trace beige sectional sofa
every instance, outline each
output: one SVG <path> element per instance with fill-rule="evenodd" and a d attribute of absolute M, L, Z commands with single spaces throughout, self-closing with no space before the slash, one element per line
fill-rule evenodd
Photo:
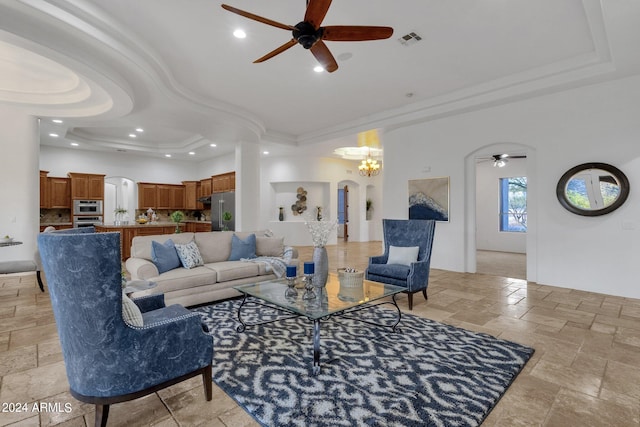
<path fill-rule="evenodd" d="M 151 294 L 164 293 L 166 305 L 177 303 L 187 307 L 241 295 L 232 287 L 241 284 L 259 282 L 278 278 L 274 272 L 274 265 L 266 262 L 273 258 L 282 258 L 288 264 L 298 265 L 297 251 L 284 245 L 283 238 L 272 237 L 268 231 L 246 232 L 235 232 L 240 239 L 246 239 L 251 233 L 256 235 L 256 254 L 258 258 L 251 261 L 240 260 L 229 261 L 234 232 L 206 232 L 163 235 L 139 236 L 133 238 L 130 258 L 126 260 L 126 268 L 133 280 L 146 280 L 156 282 L 158 287 L 148 290 L 134 293 L 134 297 Z M 204 262 L 204 266 L 198 266 L 190 269 L 179 267 L 160 274 L 152 259 L 152 240 L 164 244 L 169 238 L 177 245 L 184 245 L 193 240 L 196 244 Z"/>

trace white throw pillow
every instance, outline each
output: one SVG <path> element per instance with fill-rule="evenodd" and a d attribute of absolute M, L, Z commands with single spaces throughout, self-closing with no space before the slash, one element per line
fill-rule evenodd
<path fill-rule="evenodd" d="M 197 246 L 193 240 L 188 243 L 184 245 L 178 244 L 175 245 L 176 250 L 179 258 L 184 268 L 190 269 L 195 267 L 204 265 L 204 262 Z"/>
<path fill-rule="evenodd" d="M 403 247 L 389 246 L 389 254 L 387 264 L 396 264 L 405 265 L 410 267 L 412 263 L 417 261 L 419 252 L 419 246 L 407 247 Z"/>
<path fill-rule="evenodd" d="M 123 292 L 122 295 L 123 304 L 122 305 L 122 316 L 124 321 L 128 324 L 132 326 L 143 327 L 143 319 L 142 314 L 138 306 Z"/>

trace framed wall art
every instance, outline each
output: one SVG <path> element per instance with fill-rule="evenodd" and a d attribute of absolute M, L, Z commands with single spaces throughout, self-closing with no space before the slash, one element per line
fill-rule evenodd
<path fill-rule="evenodd" d="M 409 219 L 432 219 L 440 221 L 449 221 L 449 177 L 432 178 L 408 180 L 409 200 Z"/>

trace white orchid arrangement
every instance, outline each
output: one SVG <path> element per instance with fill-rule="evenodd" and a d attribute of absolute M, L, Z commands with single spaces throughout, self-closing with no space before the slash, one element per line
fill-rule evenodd
<path fill-rule="evenodd" d="M 314 247 L 324 247 L 328 240 L 330 233 L 336 228 L 337 224 L 337 219 L 331 220 L 320 220 L 320 221 L 313 219 L 311 215 L 306 215 L 305 223 L 311 235 Z"/>

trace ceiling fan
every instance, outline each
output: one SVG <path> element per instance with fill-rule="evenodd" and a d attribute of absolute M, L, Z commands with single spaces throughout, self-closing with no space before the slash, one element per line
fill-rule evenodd
<path fill-rule="evenodd" d="M 390 37 L 393 33 L 393 28 L 389 27 L 375 26 L 320 26 L 331 4 L 331 0 L 308 0 L 304 20 L 293 26 L 280 23 L 233 7 L 225 4 L 220 5 L 226 10 L 259 22 L 279 28 L 292 31 L 292 39 L 253 62 L 259 63 L 267 60 L 285 51 L 298 43 L 310 51 L 326 71 L 333 72 L 338 69 L 337 62 L 323 41 L 363 41 L 385 39 Z"/>
<path fill-rule="evenodd" d="M 517 159 L 526 158 L 526 155 L 518 155 L 500 154 L 496 154 L 489 157 L 481 157 L 476 160 L 480 162 L 483 161 L 492 161 L 494 167 L 503 167 L 507 164 L 509 159 Z"/>

